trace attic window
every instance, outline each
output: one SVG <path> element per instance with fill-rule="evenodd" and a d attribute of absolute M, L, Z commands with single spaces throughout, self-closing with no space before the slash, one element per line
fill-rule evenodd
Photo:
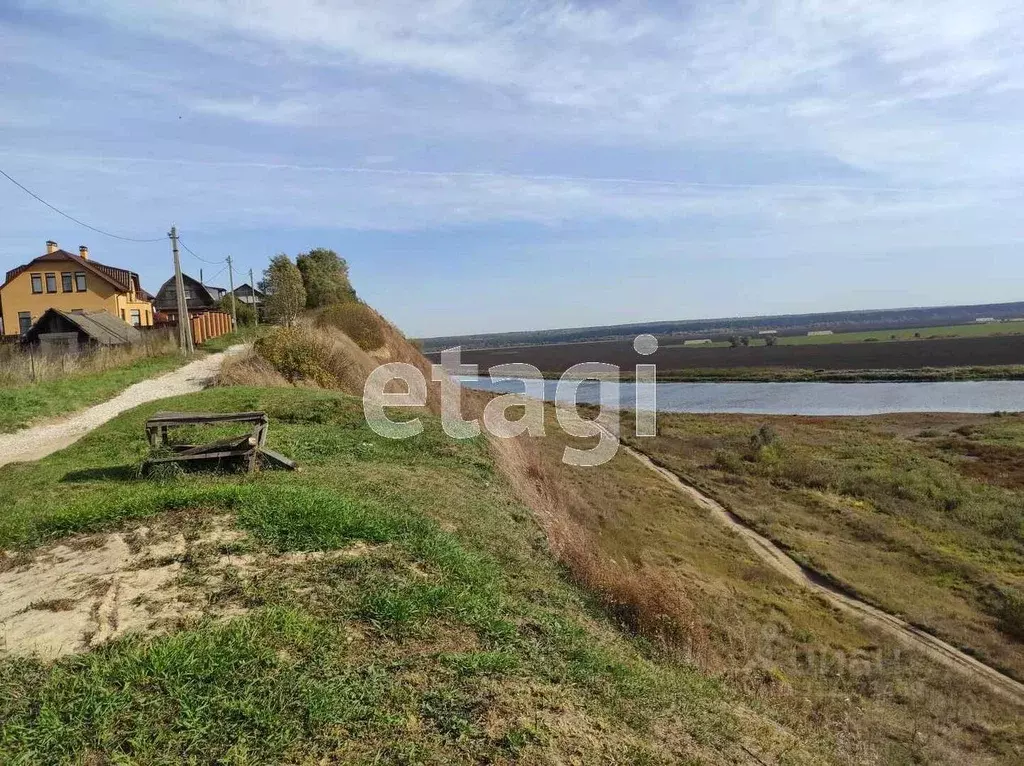
<path fill-rule="evenodd" d="M 55 273 L 46 273 L 45 277 L 46 285 L 46 293 L 57 293 L 57 282 Z"/>
<path fill-rule="evenodd" d="M 62 278 L 62 291 L 68 293 L 73 292 L 73 278 L 71 272 L 62 272 L 61 276 Z"/>
<path fill-rule="evenodd" d="M 43 292 L 42 279 L 42 274 L 31 274 L 31 289 L 33 294 L 40 294 Z"/>
<path fill-rule="evenodd" d="M 75 272 L 76 290 L 79 292 L 85 292 L 87 289 L 86 280 L 86 276 L 85 272 Z"/>

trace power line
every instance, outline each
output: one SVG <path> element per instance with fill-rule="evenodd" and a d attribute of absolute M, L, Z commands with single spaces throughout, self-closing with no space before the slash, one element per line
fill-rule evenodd
<path fill-rule="evenodd" d="M 183 248 L 191 255 L 198 260 L 208 264 L 215 265 L 226 262 L 224 259 L 213 261 L 201 257 L 188 247 L 179 237 L 178 241 L 182 248 Z"/>
<path fill-rule="evenodd" d="M 140 243 L 148 243 L 164 241 L 164 237 L 149 239 L 132 238 L 112 233 L 98 228 L 84 222 L 59 209 L 42 198 L 24 186 L 3 170 L 0 168 L 0 175 L 2 175 L 19 188 L 44 205 L 60 215 L 73 222 L 90 230 L 105 236 L 124 241 Z"/>

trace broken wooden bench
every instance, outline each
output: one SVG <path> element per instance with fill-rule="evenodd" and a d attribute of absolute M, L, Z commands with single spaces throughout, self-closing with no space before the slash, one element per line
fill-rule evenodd
<path fill-rule="evenodd" d="M 146 435 L 151 449 L 173 453 L 152 456 L 143 463 L 146 468 L 161 464 L 178 464 L 205 461 L 237 460 L 250 472 L 257 470 L 261 459 L 268 464 L 291 470 L 299 468 L 295 462 L 283 455 L 265 446 L 269 423 L 267 413 L 260 411 L 221 413 L 189 412 L 172 412 L 160 411 L 146 422 Z M 237 424 L 250 426 L 249 432 L 201 444 L 171 444 L 169 435 L 172 428 L 187 426 Z"/>

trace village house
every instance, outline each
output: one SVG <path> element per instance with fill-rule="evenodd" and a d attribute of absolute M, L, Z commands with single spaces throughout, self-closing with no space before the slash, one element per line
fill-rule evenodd
<path fill-rule="evenodd" d="M 234 290 L 234 297 L 241 303 L 252 306 L 255 310 L 260 310 L 264 302 L 265 297 L 265 293 L 247 283 L 244 283 Z"/>
<path fill-rule="evenodd" d="M 220 303 L 227 291 L 223 288 L 203 284 L 203 282 L 183 273 L 182 277 L 186 302 L 189 315 L 193 316 L 204 313 L 221 311 Z M 160 314 L 166 314 L 172 321 L 176 321 L 178 311 L 176 281 L 173 276 L 160 286 L 153 305 Z"/>
<path fill-rule="evenodd" d="M 147 327 L 153 324 L 152 296 L 142 289 L 136 272 L 91 261 L 87 246 L 80 246 L 78 254 L 63 251 L 55 241 L 47 241 L 45 254 L 7 272 L 5 281 L 0 287 L 0 314 L 3 334 L 10 336 L 23 335 L 51 308 L 67 313 L 104 311 L 130 325 L 137 327 Z"/>

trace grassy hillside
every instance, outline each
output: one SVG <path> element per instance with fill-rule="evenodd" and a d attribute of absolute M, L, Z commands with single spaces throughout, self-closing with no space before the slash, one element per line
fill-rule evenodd
<path fill-rule="evenodd" d="M 358 399 L 311 390 L 224 388 L 128 412 L 68 449 L 40 462 L 0 468 L 0 545 L 24 549 L 0 562 L 10 572 L 32 560 L 32 547 L 66 535 L 177 519 L 188 532 L 211 515 L 226 514 L 252 539 L 247 545 L 275 557 L 291 551 L 342 549 L 359 540 L 370 548 L 365 556 L 269 567 L 250 578 L 238 577 L 209 592 L 209 603 L 232 603 L 239 615 L 230 621 L 188 620 L 171 636 L 129 638 L 54 664 L 10 656 L 0 660 L 0 762 L 253 763 L 343 761 L 397 763 L 506 762 L 669 763 L 724 760 L 738 751 L 736 717 L 725 707 L 720 684 L 683 664 L 655 662 L 639 645 L 622 638 L 578 590 L 563 581 L 528 515 L 496 473 L 483 440 L 451 442 L 431 419 L 423 436 L 405 443 L 380 439 L 366 428 Z M 141 427 L 148 412 L 169 407 L 205 410 L 266 409 L 271 415 L 270 444 L 301 462 L 301 473 L 192 475 L 163 481 L 136 479 L 136 467 L 146 450 Z M 182 561 L 181 578 L 203 577 L 202 561 Z"/>
<path fill-rule="evenodd" d="M 1019 679 L 1024 677 L 1024 416 L 908 415 L 862 418 L 798 418 L 724 415 L 696 416 L 662 415 L 657 438 L 634 439 L 635 445 L 667 467 L 708 489 L 761 533 L 780 543 L 802 562 L 846 585 L 869 601 L 953 642 Z"/>
<path fill-rule="evenodd" d="M 175 620 L 139 621 L 147 629 L 106 643 L 90 631 L 80 653 L 50 662 L 14 651 L 0 657 L 0 762 L 51 763 L 673 763 L 811 764 L 1018 763 L 1024 756 L 1024 725 L 1019 710 L 991 692 L 904 648 L 779 577 L 699 507 L 624 453 L 600 468 L 573 469 L 560 463 L 565 445 L 584 446 L 551 428 L 544 439 L 452 441 L 428 411 L 393 416 L 423 418 L 425 433 L 407 441 L 383 440 L 366 427 L 360 399 L 316 388 L 309 378 L 351 391 L 379 359 L 427 365 L 392 326 L 381 325 L 382 347 L 366 350 L 331 327 L 276 336 L 228 368 L 224 382 L 264 381 L 275 388 L 231 385 L 134 409 L 49 459 L 0 469 L 0 595 L 44 564 L 107 547 L 112 529 L 137 554 L 151 533 L 183 541 L 144 565 L 174 572 L 160 589 L 189 601 Z M 142 423 L 156 409 L 268 411 L 271 446 L 300 462 L 301 472 L 164 474 L 140 479 L 139 465 L 147 453 Z M 683 423 L 654 441 L 686 468 L 694 455 L 725 443 L 700 436 L 720 426 L 710 418 Z M 80 616 L 82 607 L 55 593 L 28 604 L 12 620 L 43 611 Z M 127 570 L 108 588 L 144 611 L 148 604 Z M 724 484 L 740 485 L 746 477 L 711 471 Z M 481 395 L 473 395 L 465 409 L 479 412 Z"/>

